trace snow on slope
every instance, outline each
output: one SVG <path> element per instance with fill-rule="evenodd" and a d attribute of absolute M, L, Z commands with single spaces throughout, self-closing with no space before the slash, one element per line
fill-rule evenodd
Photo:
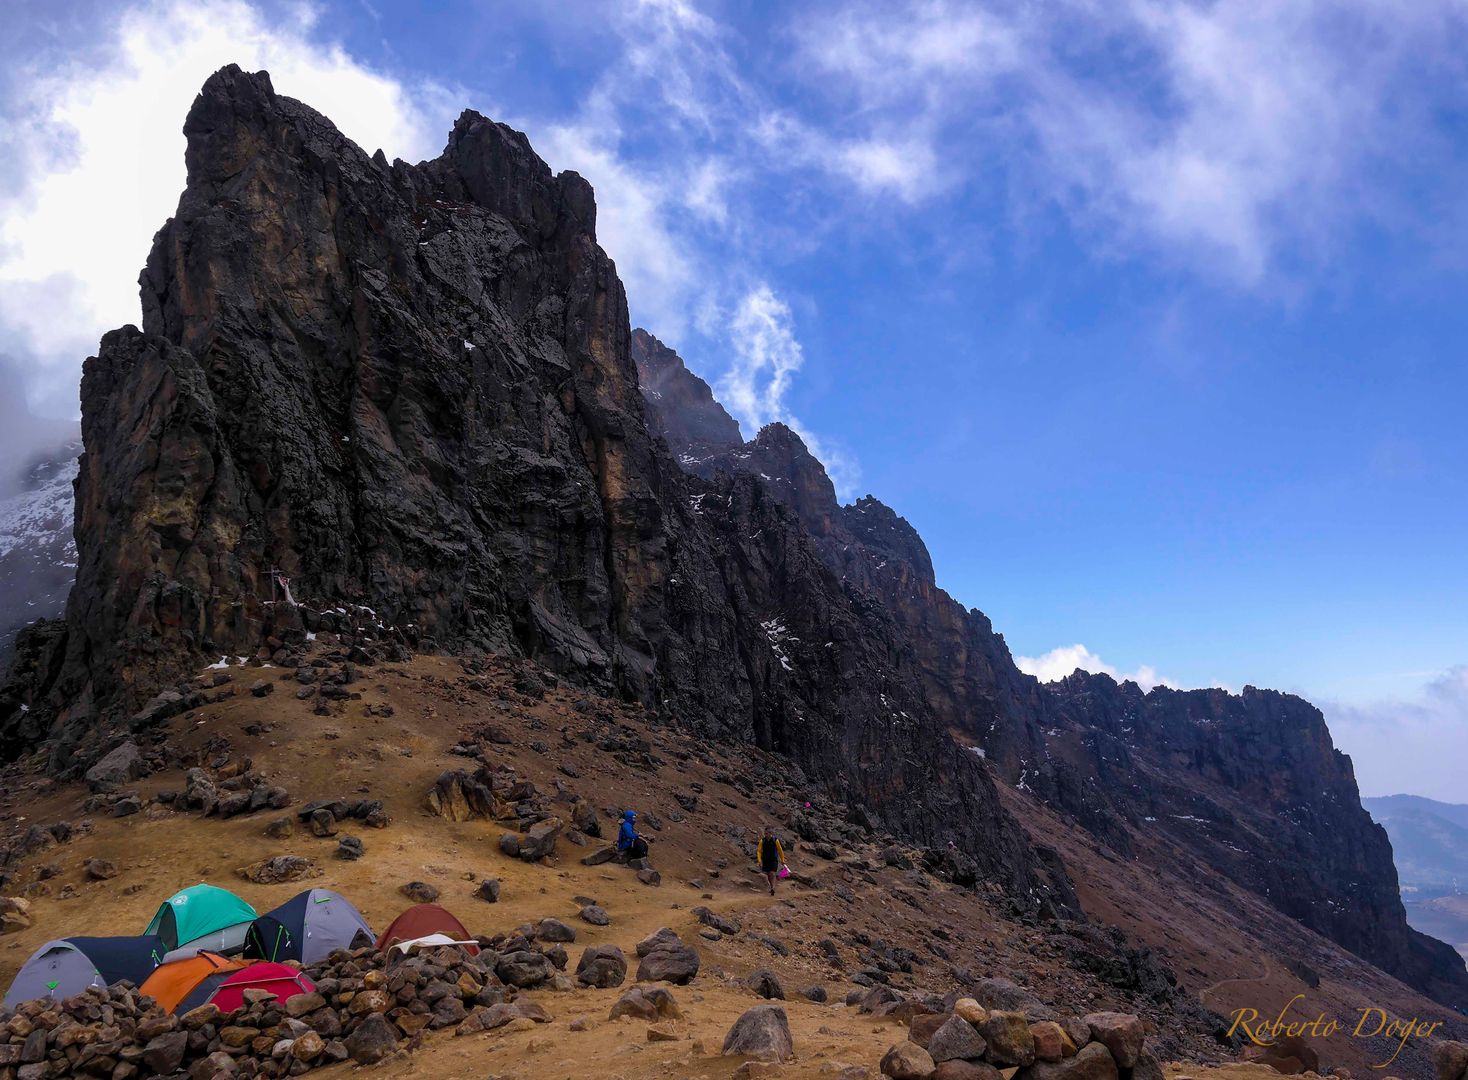
<path fill-rule="evenodd" d="M 58 616 L 62 612 L 75 575 L 77 555 L 72 529 L 74 497 L 72 483 L 76 473 L 81 444 L 73 441 L 32 465 L 25 473 L 21 492 L 0 500 L 0 672 L 8 662 L 16 634 L 27 624 L 39 618 Z"/>

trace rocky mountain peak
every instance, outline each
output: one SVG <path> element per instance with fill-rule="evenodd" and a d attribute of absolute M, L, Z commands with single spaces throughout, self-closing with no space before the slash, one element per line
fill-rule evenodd
<path fill-rule="evenodd" d="M 707 383 L 689 370 L 678 355 L 646 330 L 638 328 L 632 332 L 631 352 L 638 369 L 640 387 L 655 429 L 665 437 L 678 461 L 691 471 L 707 459 L 737 450 L 744 445 L 738 424 L 715 399 Z"/>
<path fill-rule="evenodd" d="M 141 280 L 145 327 L 111 331 L 83 370 L 83 460 L 76 486 L 77 577 L 63 622 L 31 632 L 0 695 L 0 759 L 43 750 L 51 772 L 75 777 L 126 733 L 159 723 L 156 694 L 184 696 L 197 672 L 225 655 L 271 662 L 326 625 L 370 659 L 404 659 L 411 651 L 529 658 L 569 682 L 632 702 L 696 738 L 757 747 L 789 760 L 809 787 L 853 817 L 907 840 L 965 885 L 983 879 L 1028 919 L 1078 916 L 1081 902 L 1043 823 L 1059 814 L 1123 864 L 1145 855 L 1181 881 L 1200 860 L 1274 908 L 1445 1001 L 1468 1002 L 1464 964 L 1406 928 L 1386 838 L 1362 812 L 1348 764 L 1308 706 L 1283 694 L 1140 691 L 1097 679 L 1049 687 L 1020 672 L 987 618 L 937 587 L 927 550 L 908 523 L 872 498 L 841 508 L 825 470 L 790 427 L 772 424 L 747 443 L 704 384 L 650 334 L 632 334 L 616 269 L 596 242 L 593 192 L 579 175 L 553 174 L 520 133 L 471 112 L 459 117 L 442 156 L 416 165 L 366 155 L 313 109 L 275 93 L 267 75 L 228 67 L 209 79 L 187 118 L 189 180 L 175 215 L 157 234 Z"/>

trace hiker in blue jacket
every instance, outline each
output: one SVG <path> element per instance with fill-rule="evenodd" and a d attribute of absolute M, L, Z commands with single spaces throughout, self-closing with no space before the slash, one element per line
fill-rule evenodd
<path fill-rule="evenodd" d="M 624 813 L 619 829 L 617 844 L 618 851 L 624 853 L 628 859 L 645 858 L 648 853 L 648 841 L 635 830 L 636 811 L 628 810 Z"/>

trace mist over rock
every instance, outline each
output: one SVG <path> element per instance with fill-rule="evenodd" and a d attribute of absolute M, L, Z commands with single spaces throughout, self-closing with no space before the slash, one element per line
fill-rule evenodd
<path fill-rule="evenodd" d="M 81 442 L 71 438 L 60 445 L 32 455 L 0 498 L 0 670 L 10 664 L 17 634 L 27 625 L 39 619 L 52 619 L 62 614 L 75 574 L 78 554 L 72 533 L 73 511 L 73 488 Z"/>

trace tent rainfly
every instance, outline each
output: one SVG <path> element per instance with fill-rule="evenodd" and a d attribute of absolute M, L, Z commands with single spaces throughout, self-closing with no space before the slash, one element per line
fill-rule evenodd
<path fill-rule="evenodd" d="M 155 935 L 135 937 L 75 937 L 50 941 L 35 952 L 20 969 L 3 999 L 3 1006 L 12 1007 L 24 1001 L 43 998 L 62 999 L 80 993 L 91 986 L 104 987 L 124 980 L 141 986 L 162 960 L 165 950 L 163 941 Z"/>
<path fill-rule="evenodd" d="M 457 918 L 437 904 L 426 903 L 411 906 L 398 916 L 378 939 L 376 944 L 379 951 L 386 950 L 397 942 L 421 938 L 433 934 L 440 933 L 459 941 L 471 940 L 471 936 Z"/>
<path fill-rule="evenodd" d="M 462 949 L 467 955 L 474 956 L 479 954 L 480 950 L 477 942 L 457 939 L 442 933 L 433 933 L 421 937 L 402 940 L 395 940 L 388 950 L 389 953 L 396 951 L 408 954 L 415 948 L 427 948 L 441 946 L 450 946 Z"/>
<path fill-rule="evenodd" d="M 246 933 L 257 914 L 250 905 L 227 890 L 205 884 L 199 884 L 176 893 L 161 904 L 145 932 L 160 936 L 168 950 L 167 960 L 185 958 L 205 949 L 226 954 L 238 953 L 242 949 Z"/>
<path fill-rule="evenodd" d="M 294 995 L 310 993 L 316 989 L 314 983 L 299 970 L 280 963 L 255 962 L 229 975 L 210 992 L 201 996 L 198 990 L 185 999 L 180 1011 L 184 1012 L 206 1003 L 214 1003 L 226 1014 L 238 1009 L 245 1003 L 244 992 L 253 989 L 261 989 L 273 994 L 278 1002 L 283 1002 Z"/>
<path fill-rule="evenodd" d="M 206 951 L 201 951 L 190 957 L 171 961 L 160 965 L 140 987 L 141 992 L 152 998 L 168 1013 L 176 1012 L 185 1000 L 203 994 L 200 1003 L 231 975 L 247 967 L 247 962 Z"/>
<path fill-rule="evenodd" d="M 246 935 L 243 955 L 247 958 L 280 962 L 293 960 L 307 965 L 325 959 L 335 949 L 351 949 L 374 945 L 374 935 L 363 917 L 351 903 L 337 893 L 323 889 L 311 889 L 299 893 L 285 903 L 256 919 Z"/>

